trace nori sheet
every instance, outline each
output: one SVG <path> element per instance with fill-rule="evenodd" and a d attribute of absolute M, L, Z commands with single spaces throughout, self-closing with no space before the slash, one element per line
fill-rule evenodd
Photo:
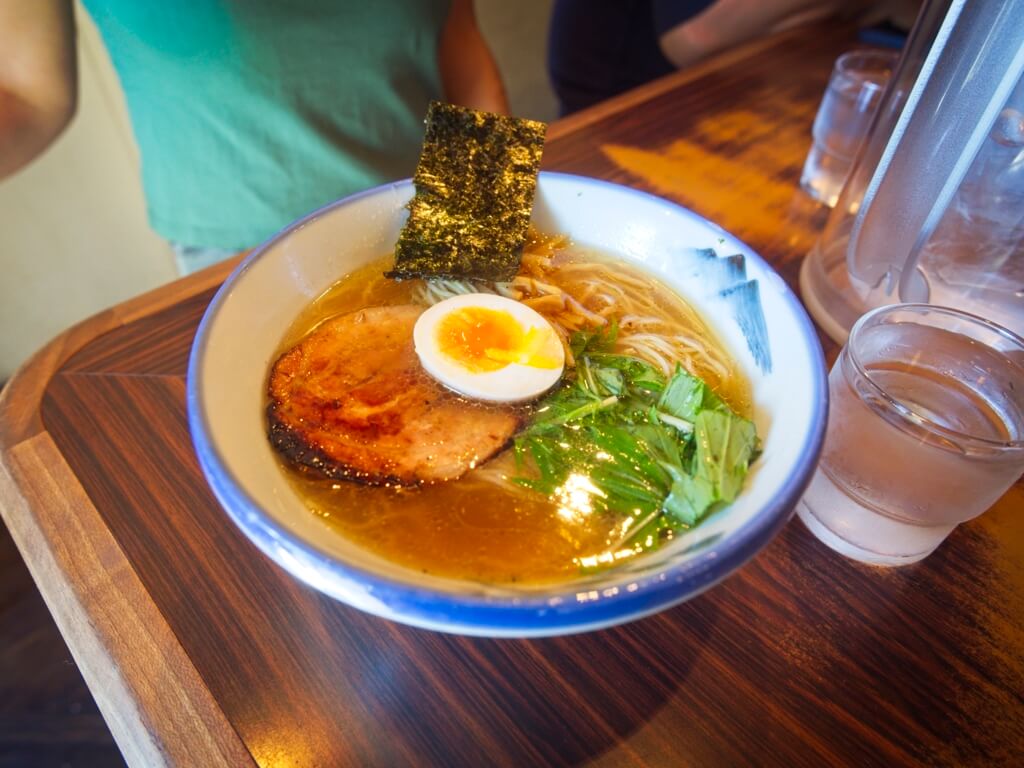
<path fill-rule="evenodd" d="M 396 246 L 394 267 L 386 276 L 397 280 L 416 277 L 440 277 L 455 279 L 509 280 L 517 273 L 529 225 L 546 128 L 545 123 L 488 113 L 432 101 L 427 113 L 425 138 L 414 180 L 416 192 L 408 206 L 410 213 Z"/>

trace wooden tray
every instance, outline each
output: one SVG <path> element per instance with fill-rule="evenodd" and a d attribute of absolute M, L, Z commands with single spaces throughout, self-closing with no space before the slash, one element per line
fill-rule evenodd
<path fill-rule="evenodd" d="M 885 571 L 849 563 L 822 546 L 795 520 L 757 558 L 721 585 L 686 604 L 623 627 L 578 636 L 528 641 L 469 639 L 402 627 L 355 611 L 304 587 L 267 560 L 236 530 L 207 489 L 192 452 L 184 404 L 187 355 L 203 310 L 232 265 L 227 264 L 123 304 L 70 330 L 37 355 L 0 395 L 0 508 L 126 759 L 134 766 L 555 765 L 785 765 L 1024 764 L 1024 491 L 1019 485 L 982 518 L 958 528 L 936 553 L 917 566 Z M 834 58 L 852 42 L 847 29 L 824 27 L 765 40 L 551 126 L 544 168 L 607 178 L 674 198 L 732 231 L 770 260 L 791 283 L 826 214 L 796 190 L 812 119 Z"/>

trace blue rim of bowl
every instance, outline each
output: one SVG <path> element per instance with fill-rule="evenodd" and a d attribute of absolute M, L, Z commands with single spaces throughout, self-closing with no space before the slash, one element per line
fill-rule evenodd
<path fill-rule="evenodd" d="M 272 245 L 326 212 L 384 192 L 409 187 L 411 179 L 381 185 L 327 204 L 281 230 L 255 249 L 226 280 L 208 305 L 198 328 L 189 357 L 186 394 L 188 423 L 200 466 L 217 499 L 234 522 L 259 549 L 284 568 L 274 555 L 284 543 L 293 557 L 299 555 L 318 573 L 328 572 L 339 585 L 334 589 L 320 578 L 314 586 L 345 603 L 348 592 L 340 583 L 358 582 L 373 599 L 363 610 L 398 622 L 442 632 L 495 637 L 533 637 L 574 633 L 614 626 L 658 612 L 700 594 L 744 565 L 787 523 L 815 468 L 824 438 L 828 401 L 824 356 L 813 325 L 797 297 L 780 277 L 781 296 L 799 323 L 801 337 L 814 365 L 813 400 L 817 404 L 791 474 L 768 503 L 736 532 L 687 561 L 655 572 L 638 574 L 625 588 L 610 589 L 585 587 L 543 594 L 506 592 L 496 595 L 471 595 L 428 589 L 341 562 L 278 524 L 241 487 L 212 442 L 199 395 L 202 375 L 201 357 L 212 322 L 235 285 Z M 619 184 L 567 173 L 541 172 L 542 179 L 603 188 L 636 196 L 678 214 L 679 210 L 713 230 L 769 274 L 778 274 L 754 251 L 715 223 L 672 201 Z M 296 570 L 285 568 L 298 578 L 305 580 Z"/>

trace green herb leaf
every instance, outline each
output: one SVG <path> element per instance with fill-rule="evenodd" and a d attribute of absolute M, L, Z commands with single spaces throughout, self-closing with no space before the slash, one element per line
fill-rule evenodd
<path fill-rule="evenodd" d="M 665 511 L 685 526 L 692 527 L 704 516 L 716 499 L 714 489 L 706 477 L 700 475 L 693 477 L 686 475 L 681 475 L 673 484 L 670 492 L 664 503 Z"/>
<path fill-rule="evenodd" d="M 618 336 L 618 322 L 614 319 L 606 325 L 577 331 L 570 340 L 570 347 L 574 357 L 579 358 L 585 354 L 611 350 Z"/>
<path fill-rule="evenodd" d="M 756 445 L 756 432 L 753 423 L 736 415 L 730 411 L 705 410 L 698 414 L 695 420 L 695 434 L 696 452 L 694 462 L 694 476 L 706 480 L 710 485 L 716 498 L 729 503 L 735 499 L 742 485 L 752 455 Z"/>
<path fill-rule="evenodd" d="M 602 390 L 616 396 L 622 395 L 625 390 L 625 378 L 621 370 L 610 368 L 601 368 L 596 370 L 594 378 L 598 387 Z"/>
<path fill-rule="evenodd" d="M 520 484 L 551 496 L 574 474 L 584 474 L 599 492 L 590 500 L 597 512 L 635 517 L 634 527 L 624 535 L 628 546 L 656 546 L 674 530 L 694 526 L 721 502 L 731 502 L 739 492 L 749 464 L 759 447 L 753 423 L 736 415 L 707 385 L 678 366 L 667 382 L 661 372 L 641 359 L 611 352 L 618 326 L 611 322 L 607 327 L 579 332 L 570 340 L 578 362 L 571 378 L 541 403 L 529 427 L 516 439 L 516 458 L 531 457 L 536 476 L 516 478 Z"/>
<path fill-rule="evenodd" d="M 664 390 L 658 404 L 659 410 L 664 411 L 673 416 L 692 422 L 701 411 L 708 409 L 719 411 L 729 411 L 728 406 L 702 381 L 678 365 Z"/>
<path fill-rule="evenodd" d="M 661 392 L 665 386 L 665 379 L 661 372 L 651 364 L 637 357 L 603 352 L 590 352 L 581 357 L 587 366 L 604 369 L 618 371 L 628 383 L 630 389 L 656 392 Z"/>

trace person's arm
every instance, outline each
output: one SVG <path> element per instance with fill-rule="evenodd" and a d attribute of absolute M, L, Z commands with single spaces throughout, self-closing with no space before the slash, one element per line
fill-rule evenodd
<path fill-rule="evenodd" d="M 664 32 L 659 39 L 660 46 L 666 58 L 679 68 L 691 65 L 702 59 L 760 35 L 774 32 L 793 25 L 832 14 L 851 5 L 858 6 L 864 3 L 839 0 L 718 0 L 700 14 Z"/>
<path fill-rule="evenodd" d="M 67 125 L 75 111 L 77 96 L 77 77 L 74 22 L 72 0 L 0 0 L 0 179 L 17 171 L 44 151 Z"/>
<path fill-rule="evenodd" d="M 450 103 L 501 114 L 507 114 L 509 110 L 504 86 L 499 70 L 491 52 L 477 25 L 472 0 L 453 0 L 441 37 L 439 51 L 439 63 L 445 97 Z"/>

